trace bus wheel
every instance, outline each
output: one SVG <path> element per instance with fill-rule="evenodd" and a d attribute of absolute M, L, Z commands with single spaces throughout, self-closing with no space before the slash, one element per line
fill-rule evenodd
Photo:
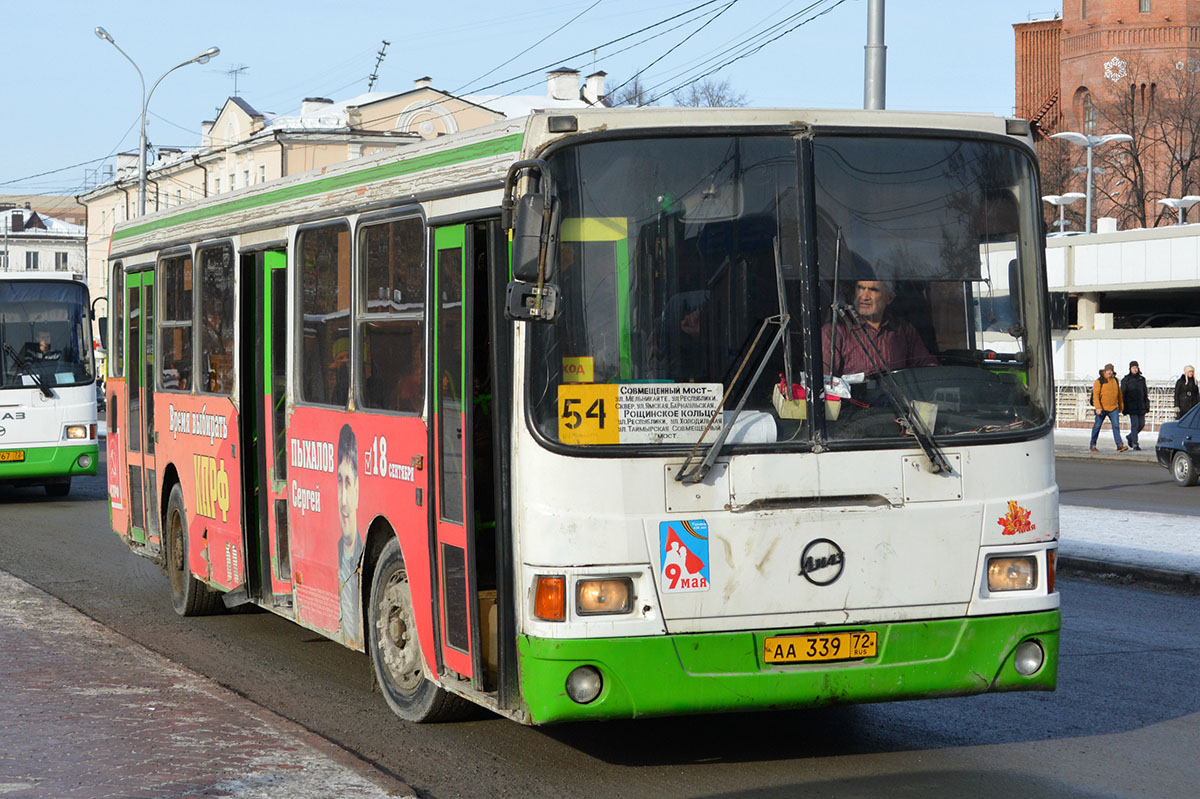
<path fill-rule="evenodd" d="M 387 703 L 397 715 L 408 721 L 427 722 L 450 720 L 463 717 L 472 706 L 461 698 L 449 693 L 424 677 L 422 669 L 423 658 L 418 639 L 411 593 L 398 541 L 392 537 L 381 552 L 372 583 L 369 616 L 370 650 L 376 677 Z"/>
<path fill-rule="evenodd" d="M 167 572 L 169 577 L 173 606 L 178 615 L 185 616 L 207 615 L 215 612 L 221 604 L 219 593 L 195 578 L 191 573 L 186 560 L 188 532 L 182 487 L 176 482 L 170 493 L 164 528 L 165 534 Z"/>
<path fill-rule="evenodd" d="M 71 486 L 71 478 L 68 477 L 63 480 L 46 483 L 44 487 L 48 496 L 58 498 L 65 497 L 69 494 Z"/>

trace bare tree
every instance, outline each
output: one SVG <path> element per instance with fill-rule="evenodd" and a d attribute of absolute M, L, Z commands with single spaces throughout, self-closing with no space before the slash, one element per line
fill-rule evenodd
<path fill-rule="evenodd" d="M 1073 173 L 1078 163 L 1079 148 L 1059 139 L 1043 138 L 1035 144 L 1040 167 L 1042 191 L 1046 194 L 1062 195 L 1069 192 L 1082 190 L 1083 186 L 1079 177 Z M 1082 231 L 1086 209 L 1080 202 L 1064 207 L 1064 218 L 1070 223 L 1066 229 Z M 1047 231 L 1057 231 L 1059 207 L 1044 202 L 1043 215 Z"/>
<path fill-rule="evenodd" d="M 634 75 L 631 79 L 620 85 L 607 96 L 611 99 L 612 106 L 617 107 L 629 106 L 638 107 L 653 105 L 652 97 L 647 87 L 643 84 L 639 75 Z"/>
<path fill-rule="evenodd" d="M 1117 216 L 1120 228 L 1147 227 L 1149 218 L 1148 203 L 1152 205 L 1155 198 L 1152 178 L 1155 170 L 1158 129 L 1153 118 L 1156 108 L 1154 84 L 1144 63 L 1134 57 L 1126 62 L 1129 71 L 1099 96 L 1093 95 L 1093 102 L 1099 124 L 1097 133 L 1123 133 L 1132 136 L 1132 142 L 1114 143 L 1093 152 L 1094 165 L 1105 171 L 1093 177 L 1095 207 L 1105 207 Z"/>
<path fill-rule="evenodd" d="M 1166 197 L 1178 197 L 1196 193 L 1200 182 L 1200 61 L 1189 59 L 1160 69 L 1156 75 L 1156 109 L 1155 120 L 1163 161 L 1160 187 Z M 1170 209 L 1158 206 L 1171 223 L 1176 218 Z"/>
<path fill-rule="evenodd" d="M 746 94 L 734 90 L 727 79 L 718 81 L 710 78 L 701 81 L 677 92 L 672 96 L 676 106 L 685 107 L 745 107 L 748 103 L 748 99 Z"/>
<path fill-rule="evenodd" d="M 1195 193 L 1200 186 L 1200 62 L 1194 61 L 1145 63 L 1133 56 L 1127 61 L 1129 72 L 1095 100 L 1097 116 L 1104 129 L 1096 132 L 1125 132 L 1134 138 L 1132 142 L 1107 147 L 1096 155 L 1107 172 L 1095 182 L 1096 192 L 1116 211 L 1122 226 L 1170 224 L 1177 218 L 1172 210 L 1157 203 L 1159 199 Z"/>

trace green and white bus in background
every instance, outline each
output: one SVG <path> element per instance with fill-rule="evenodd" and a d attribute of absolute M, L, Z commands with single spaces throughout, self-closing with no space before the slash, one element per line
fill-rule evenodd
<path fill-rule="evenodd" d="M 96 475 L 98 464 L 96 375 L 94 365 L 91 312 L 87 285 L 80 276 L 68 275 L 2 273 L 0 283 L 0 485 L 43 485 L 50 496 L 67 496 L 73 476 Z"/>

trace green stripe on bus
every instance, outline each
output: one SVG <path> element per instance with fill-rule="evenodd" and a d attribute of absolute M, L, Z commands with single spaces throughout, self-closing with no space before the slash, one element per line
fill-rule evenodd
<path fill-rule="evenodd" d="M 234 212 L 248 210 L 374 182 L 390 178 L 478 159 L 520 151 L 523 141 L 523 133 L 517 133 L 505 137 L 402 160 L 329 177 L 317 179 L 204 208 L 184 212 L 170 217 L 113 232 L 113 242 L 184 224 L 196 222 Z"/>

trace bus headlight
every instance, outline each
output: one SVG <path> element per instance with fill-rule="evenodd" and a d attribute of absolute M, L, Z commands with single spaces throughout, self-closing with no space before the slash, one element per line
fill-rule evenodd
<path fill-rule="evenodd" d="M 623 614 L 631 612 L 635 598 L 631 579 L 627 577 L 607 578 L 586 578 L 577 580 L 577 611 L 580 615 Z"/>
<path fill-rule="evenodd" d="M 88 439 L 88 425 L 67 425 L 64 430 L 64 439 L 69 440 Z"/>
<path fill-rule="evenodd" d="M 1029 590 L 1036 588 L 1037 584 L 1037 565 L 1035 556 L 1021 556 L 1017 557 L 997 557 L 989 558 L 987 571 L 988 579 L 988 588 L 990 592 Z"/>

